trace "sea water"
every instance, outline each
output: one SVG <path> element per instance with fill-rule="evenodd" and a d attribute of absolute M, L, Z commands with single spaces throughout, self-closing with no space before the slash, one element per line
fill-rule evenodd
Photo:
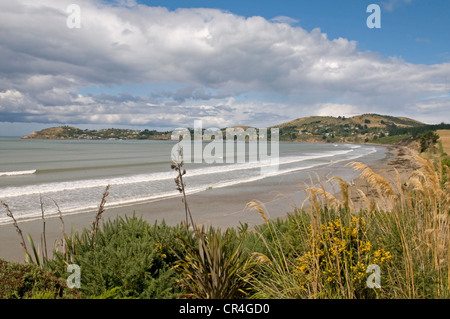
<path fill-rule="evenodd" d="M 97 209 L 106 186 L 110 185 L 108 200 L 108 207 L 127 205 L 144 202 L 149 202 L 179 195 L 174 182 L 177 173 L 171 169 L 171 152 L 176 143 L 171 141 L 127 140 L 32 140 L 9 137 L 0 137 L 0 199 L 8 204 L 16 219 L 22 220 L 39 218 L 42 213 L 40 204 L 42 199 L 46 216 L 58 214 L 55 201 L 63 214 L 81 213 Z M 187 171 L 185 178 L 187 193 L 201 192 L 213 188 L 227 188 L 227 194 L 237 184 L 256 182 L 278 175 L 293 174 L 319 168 L 335 163 L 374 157 L 384 158 L 386 149 L 383 147 L 347 144 L 279 143 L 279 168 L 269 176 L 261 174 L 261 162 L 252 162 L 224 164 L 188 163 L 184 167 Z M 9 223 L 13 220 L 6 215 L 6 209 L 0 207 L 0 224 Z"/>

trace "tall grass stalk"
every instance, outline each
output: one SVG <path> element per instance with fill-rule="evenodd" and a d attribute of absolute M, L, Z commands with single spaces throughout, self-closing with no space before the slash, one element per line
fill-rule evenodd
<path fill-rule="evenodd" d="M 42 195 L 40 195 L 40 202 L 41 214 L 43 229 L 41 237 L 41 245 L 43 248 L 43 256 L 44 260 L 47 260 L 48 258 L 47 244 L 46 235 L 46 223 L 45 216 L 44 203 L 42 197 Z"/>
<path fill-rule="evenodd" d="M 95 217 L 95 219 L 93 222 L 93 226 L 92 233 L 91 237 L 94 238 L 99 228 L 99 224 L 102 216 L 105 210 L 106 199 L 109 194 L 110 185 L 108 184 L 105 189 L 104 194 L 103 192 L 101 203 L 100 202 L 99 208 Z"/>
<path fill-rule="evenodd" d="M 183 196 L 182 200 L 185 208 L 185 224 L 187 237 L 180 236 L 184 250 L 184 255 L 179 257 L 176 267 L 177 271 L 182 275 L 180 282 L 181 286 L 188 291 L 185 297 L 208 299 L 222 299 L 239 298 L 243 297 L 246 293 L 249 277 L 253 265 L 249 258 L 245 258 L 242 247 L 243 236 L 240 236 L 236 246 L 230 248 L 233 243 L 233 232 L 228 229 L 223 235 L 220 229 L 216 229 L 211 226 L 206 230 L 204 226 L 200 227 L 196 225 L 192 216 L 188 203 L 185 189 L 186 185 L 183 178 L 187 171 L 183 168 L 184 163 L 183 158 L 183 151 L 180 138 L 177 150 L 177 158 L 172 161 L 171 168 L 177 172 L 175 179 L 176 188 Z M 195 238 L 189 238 L 189 221 L 193 229 Z"/>
<path fill-rule="evenodd" d="M 309 217 L 299 225 L 296 247 L 301 247 L 294 258 L 285 256 L 286 244 L 266 212 L 264 206 L 254 202 L 249 203 L 248 207 L 258 212 L 264 221 L 269 237 L 260 236 L 269 253 L 258 255 L 262 263 L 260 276 L 254 276 L 255 297 L 322 298 L 450 298 L 450 292 L 450 191 L 449 173 L 444 174 L 439 161 L 433 163 L 430 159 L 415 157 L 420 167 L 404 181 L 396 170 L 393 181 L 380 175 L 363 163 L 353 162 L 348 165 L 361 172 L 360 177 L 368 183 L 370 190 L 375 190 L 375 194 L 358 189 L 357 193 L 362 200 L 363 207 L 357 211 L 351 199 L 353 195 L 345 181 L 338 177 L 328 179 L 327 183 L 337 182 L 340 190 L 332 195 L 323 184 L 313 184 L 305 189 L 308 196 L 302 206 L 302 211 Z M 382 276 L 381 289 L 369 289 L 366 283 L 369 275 L 366 270 L 370 263 L 381 266 Z"/>
<path fill-rule="evenodd" d="M 444 177 L 439 160 L 435 165 L 430 159 L 415 156 L 415 160 L 419 163 L 420 168 L 412 173 L 406 181 L 401 181 L 397 172 L 396 190 L 394 192 L 394 185 L 367 168 L 364 164 L 351 162 L 350 166 L 362 172 L 361 176 L 372 186 L 376 188 L 381 196 L 383 201 L 390 209 L 385 211 L 378 209 L 373 212 L 375 218 L 382 223 L 381 232 L 381 237 L 394 239 L 392 234 L 396 234 L 401 246 L 401 253 L 398 257 L 399 266 L 404 265 L 400 269 L 394 270 L 395 276 L 394 280 L 403 286 L 404 296 L 408 298 L 428 297 L 432 296 L 440 298 L 449 297 L 450 278 L 449 251 L 449 229 L 450 199 L 449 184 L 444 182 Z"/>
<path fill-rule="evenodd" d="M 301 297 L 301 293 L 295 279 L 293 270 L 295 266 L 293 262 L 287 255 L 285 248 L 296 249 L 293 247 L 288 247 L 289 244 L 276 226 L 276 222 L 271 220 L 266 208 L 263 203 L 257 201 L 253 201 L 246 204 L 246 209 L 257 212 L 264 221 L 265 228 L 260 227 L 256 228 L 256 233 L 259 239 L 265 246 L 267 253 L 256 252 L 251 255 L 255 262 L 255 266 L 258 270 L 251 276 L 252 293 L 251 298 L 257 299 L 261 298 L 280 299 L 286 298 L 289 299 Z M 267 239 L 266 232 L 270 233 Z"/>
<path fill-rule="evenodd" d="M 4 202 L 0 201 L 2 205 L 7 211 L 7 215 L 13 219 L 13 224 L 21 239 L 21 245 L 23 249 L 26 263 L 31 263 L 43 268 L 49 260 L 48 253 L 46 231 L 46 220 L 45 215 L 44 200 L 42 196 L 40 196 L 40 204 L 42 225 L 41 242 L 40 246 L 36 245 L 31 235 L 27 234 L 28 241 L 31 246 L 31 254 L 28 250 L 22 231 L 17 222 L 9 206 Z M 62 225 L 62 235 L 61 244 L 58 244 L 58 240 L 56 240 L 53 248 L 53 252 L 57 251 L 62 247 L 66 261 L 74 259 L 72 258 L 76 253 L 76 244 L 81 241 L 79 235 L 72 230 L 71 236 L 68 236 L 65 231 L 65 225 L 60 207 L 56 201 L 52 199 L 57 209 Z M 99 224 L 101 217 L 105 210 L 106 199 L 109 194 L 110 185 L 107 185 L 102 197 L 102 199 L 94 221 L 92 224 L 92 230 L 89 236 L 91 244 L 94 244 L 93 239 L 99 228 Z M 82 236 L 88 236 L 84 232 Z"/>
<path fill-rule="evenodd" d="M 187 200 L 185 188 L 186 185 L 182 177 L 186 174 L 186 170 L 182 168 L 184 164 L 183 153 L 183 149 L 181 145 L 182 138 L 181 136 L 177 145 L 177 150 L 176 159 L 172 161 L 171 168 L 177 172 L 177 175 L 174 180 L 176 184 L 176 188 L 183 196 L 182 200 L 184 204 L 185 210 L 185 226 L 187 231 L 189 228 L 189 220 L 191 224 L 195 231 L 197 231 L 193 219 Z"/>
<path fill-rule="evenodd" d="M 29 255 L 28 251 L 23 235 L 22 231 L 17 222 L 11 210 L 8 205 L 4 201 L 0 201 L 2 205 L 6 210 L 7 216 L 11 218 L 13 220 L 13 224 L 17 232 L 21 238 L 21 242 L 20 243 L 25 255 Z"/>

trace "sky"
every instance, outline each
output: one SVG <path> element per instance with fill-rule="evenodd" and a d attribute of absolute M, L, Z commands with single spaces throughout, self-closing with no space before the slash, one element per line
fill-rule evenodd
<path fill-rule="evenodd" d="M 0 136 L 21 136 L 50 126 L 71 125 L 84 129 L 119 128 L 171 130 L 182 127 L 193 127 L 195 120 L 202 120 L 203 128 L 214 127 L 222 128 L 241 125 L 263 128 L 306 116 L 350 116 L 367 113 L 409 117 L 427 123 L 450 123 L 450 0 L 327 0 L 305 1 L 166 0 L 18 0 L 0 2 Z M 380 28 L 369 28 L 367 22 L 374 12 L 366 9 L 371 4 L 379 5 Z M 71 4 L 75 4 L 80 10 L 74 10 Z"/>

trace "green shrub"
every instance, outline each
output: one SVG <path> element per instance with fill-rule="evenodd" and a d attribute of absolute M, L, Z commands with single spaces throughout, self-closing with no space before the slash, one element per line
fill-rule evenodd
<path fill-rule="evenodd" d="M 177 270 L 181 276 L 181 284 L 186 288 L 187 292 L 184 297 L 207 299 L 229 299 L 244 298 L 249 287 L 250 275 L 254 268 L 254 264 L 249 255 L 245 254 L 242 248 L 243 237 L 239 237 L 236 233 L 234 229 L 228 229 L 224 232 L 211 226 L 207 229 L 203 228 L 197 228 L 196 231 L 195 241 L 182 237 L 184 251 L 177 265 Z"/>
<path fill-rule="evenodd" d="M 76 236 L 70 240 L 69 246 L 73 247 L 69 254 L 56 253 L 54 261 L 49 264 L 52 269 L 59 270 L 62 277 L 67 277 L 70 273 L 64 273 L 65 265 L 72 263 L 79 265 L 81 272 L 81 291 L 84 297 L 89 297 L 106 295 L 114 289 L 119 287 L 114 297 L 151 298 L 176 298 L 181 292 L 177 285 L 177 275 L 172 268 L 173 264 L 177 259 L 176 255 L 180 253 L 181 247 L 176 238 L 179 233 L 187 232 L 182 226 L 170 227 L 164 223 L 151 225 L 142 219 L 134 217 L 124 219 L 120 217 L 112 221 L 107 221 L 101 230 L 96 233 L 94 237 L 90 238 L 86 230 L 81 236 Z"/>
<path fill-rule="evenodd" d="M 428 150 L 430 148 L 434 146 L 437 142 L 439 138 L 439 135 L 435 132 L 431 131 L 427 131 L 419 136 L 420 146 L 420 152 L 424 152 Z"/>
<path fill-rule="evenodd" d="M 0 259 L 0 299 L 60 299 L 64 298 L 70 299 L 79 298 L 80 296 L 76 290 L 70 289 L 66 285 L 65 281 L 61 280 L 54 274 L 41 269 L 38 266 L 29 264 L 27 265 L 16 263 L 8 262 Z"/>

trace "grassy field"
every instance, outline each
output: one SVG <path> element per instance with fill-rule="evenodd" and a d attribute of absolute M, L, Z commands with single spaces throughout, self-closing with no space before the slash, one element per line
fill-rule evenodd
<path fill-rule="evenodd" d="M 442 143 L 443 148 L 444 152 L 450 155 L 450 130 L 438 130 L 437 133 L 439 134 L 441 143 Z"/>
<path fill-rule="evenodd" d="M 373 142 L 377 144 L 381 144 L 390 145 L 398 143 L 410 137 L 409 135 L 396 135 L 394 136 L 386 136 L 378 139 L 374 141 Z"/>

